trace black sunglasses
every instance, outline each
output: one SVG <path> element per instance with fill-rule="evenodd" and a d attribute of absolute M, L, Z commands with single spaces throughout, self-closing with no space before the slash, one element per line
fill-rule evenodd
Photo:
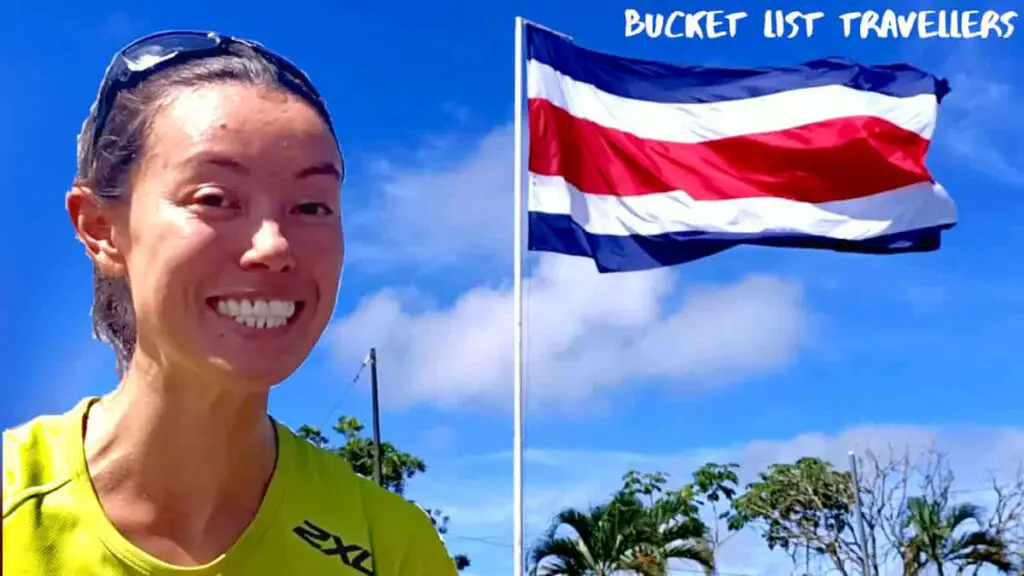
<path fill-rule="evenodd" d="M 337 143 L 337 138 L 331 118 L 323 99 L 307 75 L 287 59 L 256 42 L 211 32 L 178 30 L 159 32 L 137 39 L 119 51 L 106 70 L 92 113 L 94 119 L 93 140 L 92 145 L 96 146 L 117 96 L 120 92 L 134 88 L 156 73 L 183 63 L 204 58 L 232 54 L 231 46 L 240 45 L 250 48 L 266 59 L 279 70 L 279 79 L 284 86 L 311 104 L 327 123 Z"/>

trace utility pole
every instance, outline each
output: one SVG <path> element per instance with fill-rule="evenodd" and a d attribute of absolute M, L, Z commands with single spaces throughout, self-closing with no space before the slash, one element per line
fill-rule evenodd
<path fill-rule="evenodd" d="M 857 522 L 858 522 L 859 537 L 861 541 L 863 572 L 864 576 L 872 576 L 871 564 L 871 560 L 861 501 L 860 486 L 856 454 L 850 450 L 848 453 L 850 463 L 853 487 L 854 502 Z"/>
<path fill-rule="evenodd" d="M 376 348 L 371 348 L 369 354 L 369 360 L 371 371 L 372 418 L 374 453 L 374 481 L 379 486 L 383 486 L 383 481 L 381 457 L 380 425 L 379 421 L 378 378 Z"/>

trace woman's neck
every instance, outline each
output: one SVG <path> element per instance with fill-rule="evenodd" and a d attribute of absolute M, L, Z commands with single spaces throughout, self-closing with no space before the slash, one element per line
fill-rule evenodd
<path fill-rule="evenodd" d="M 92 407 L 85 430 L 85 451 L 91 477 L 110 519 L 126 534 L 159 534 L 158 542 L 168 542 L 184 551 L 219 539 L 226 540 L 209 551 L 183 553 L 186 559 L 219 554 L 237 538 L 255 515 L 274 469 L 276 457 L 276 435 L 267 413 L 267 395 L 204 382 L 198 377 L 175 377 L 135 360 L 117 390 Z M 142 546 L 170 561 L 182 559 L 158 545 Z"/>

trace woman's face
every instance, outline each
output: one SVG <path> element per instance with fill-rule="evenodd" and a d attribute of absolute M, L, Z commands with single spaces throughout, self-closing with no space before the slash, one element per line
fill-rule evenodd
<path fill-rule="evenodd" d="M 113 242 L 122 254 L 133 297 L 138 327 L 138 351 L 164 364 L 268 387 L 288 377 L 305 360 L 332 317 L 344 255 L 340 200 L 340 158 L 331 132 L 311 106 L 295 96 L 252 86 L 228 84 L 181 91 L 154 115 L 144 154 L 135 169 L 130 199 L 112 228 Z"/>

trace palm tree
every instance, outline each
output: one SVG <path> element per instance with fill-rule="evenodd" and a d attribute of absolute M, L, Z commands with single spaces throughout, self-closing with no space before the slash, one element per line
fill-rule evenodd
<path fill-rule="evenodd" d="M 1009 548 L 1001 539 L 984 528 L 982 508 L 972 504 L 960 504 L 947 508 L 943 502 L 920 497 L 908 498 L 906 516 L 903 523 L 905 529 L 912 529 L 912 535 L 908 540 L 904 552 L 904 572 L 906 576 L 914 576 L 929 565 L 934 565 L 938 576 L 946 576 L 945 567 L 951 564 L 957 567 L 956 574 L 960 575 L 973 568 L 976 574 L 986 564 L 1008 574 L 1013 573 L 1015 564 L 1010 560 Z M 961 528 L 972 522 L 979 526 L 977 530 L 962 532 Z"/>
<path fill-rule="evenodd" d="M 644 508 L 638 533 L 637 549 L 643 562 L 633 568 L 639 575 L 662 576 L 668 574 L 668 564 L 670 560 L 682 560 L 694 563 L 710 575 L 714 570 L 714 550 L 708 538 L 708 528 L 700 518 L 698 509 L 692 500 L 681 492 L 671 492 L 654 501 L 650 506 Z"/>
<path fill-rule="evenodd" d="M 663 576 L 668 574 L 668 562 L 673 559 L 692 561 L 709 573 L 714 569 L 714 553 L 707 539 L 707 528 L 697 515 L 696 507 L 680 493 L 671 493 L 645 503 L 636 493 L 621 490 L 607 503 L 584 512 L 569 508 L 559 513 L 539 545 L 532 551 L 533 575 L 538 576 L 604 576 L 625 571 L 642 576 Z M 571 536 L 557 536 L 561 528 L 570 528 Z"/>
<path fill-rule="evenodd" d="M 609 576 L 617 572 L 630 569 L 630 563 L 635 560 L 632 553 L 637 546 L 636 531 L 640 518 L 638 509 L 621 505 L 614 501 L 583 511 L 572 508 L 567 508 L 558 513 L 542 540 L 532 551 L 532 576 Z M 567 527 L 573 534 L 569 536 L 559 536 L 558 531 Z"/>

